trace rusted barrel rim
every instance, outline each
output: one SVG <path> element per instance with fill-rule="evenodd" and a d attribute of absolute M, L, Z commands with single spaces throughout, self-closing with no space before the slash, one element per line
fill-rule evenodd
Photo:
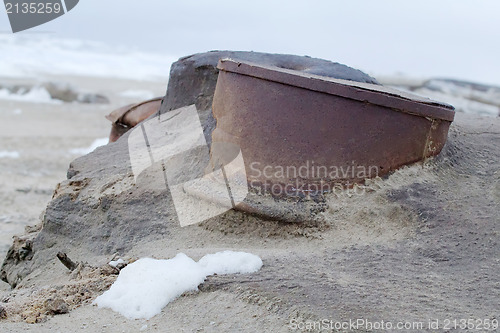
<path fill-rule="evenodd" d="M 279 67 L 267 66 L 249 62 L 226 58 L 220 60 L 217 68 L 223 71 L 235 73 L 315 91 L 382 106 L 398 111 L 419 116 L 449 121 L 454 121 L 454 107 L 448 104 L 436 101 L 420 96 L 408 93 L 387 87 L 371 84 L 332 78 Z"/>

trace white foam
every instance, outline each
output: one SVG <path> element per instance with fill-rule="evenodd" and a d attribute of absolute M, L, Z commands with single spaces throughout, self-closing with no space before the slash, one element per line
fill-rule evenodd
<path fill-rule="evenodd" d="M 177 57 L 160 54 L 146 53 L 136 50 L 131 47 L 121 47 L 111 46 L 101 42 L 84 41 L 71 39 L 63 39 L 45 35 L 26 35 L 0 34 L 0 52 L 2 60 L 0 64 L 0 75 L 6 77 L 37 77 L 41 74 L 56 75 L 67 75 L 124 78 L 140 80 L 145 79 L 164 81 L 168 80 L 169 71 L 171 63 L 177 60 Z"/>
<path fill-rule="evenodd" d="M 199 286 L 208 275 L 219 274 L 251 273 L 259 270 L 262 266 L 262 261 L 258 256 L 243 252 L 223 251 L 218 253 L 206 255 L 198 263 L 182 253 L 169 260 L 159 260 L 148 258 L 140 259 L 122 269 L 117 279 L 110 289 L 96 299 L 93 303 L 102 308 L 109 308 L 130 319 L 149 319 L 161 312 L 162 308 L 186 292 L 191 291 L 197 291 Z"/>
<path fill-rule="evenodd" d="M 71 149 L 69 152 L 72 154 L 79 155 L 86 155 L 92 152 L 97 148 L 104 145 L 108 144 L 109 140 L 109 138 L 98 138 L 100 139 L 95 139 L 89 147 Z"/>
<path fill-rule="evenodd" d="M 0 89 L 0 99 L 17 101 L 21 102 L 38 103 L 44 103 L 59 104 L 63 103 L 62 101 L 53 99 L 50 94 L 45 88 L 41 87 L 34 87 L 27 91 L 20 91 L 16 93 L 12 92 L 7 89 Z"/>
<path fill-rule="evenodd" d="M 218 252 L 214 254 L 207 254 L 198 261 L 198 264 L 205 268 L 210 274 L 226 274 L 247 273 L 251 273 L 259 270 L 262 265 L 260 258 L 254 255 L 242 252 L 225 251 L 221 252 Z"/>

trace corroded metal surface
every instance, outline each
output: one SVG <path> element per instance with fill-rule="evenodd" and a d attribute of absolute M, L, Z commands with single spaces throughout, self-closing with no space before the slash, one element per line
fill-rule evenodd
<path fill-rule="evenodd" d="M 146 119 L 160 109 L 163 97 L 158 97 L 138 103 L 126 105 L 111 112 L 106 118 L 107 119 L 112 122 L 112 127 L 109 138 L 109 142 L 114 142 L 119 139 L 122 135 L 142 121 Z"/>
<path fill-rule="evenodd" d="M 452 106 L 377 85 L 335 79 L 276 67 L 259 65 L 247 62 L 225 59 L 219 62 L 219 74 L 213 104 L 214 115 L 217 120 L 217 126 L 213 133 L 212 160 L 221 159 L 227 164 L 233 156 L 217 148 L 217 142 L 237 144 L 243 153 L 247 178 L 250 187 L 263 189 L 277 196 L 290 196 L 328 192 L 337 187 L 351 186 L 355 183 L 363 183 L 365 179 L 384 175 L 402 166 L 439 154 L 446 141 L 449 127 L 454 117 L 454 110 Z"/>
<path fill-rule="evenodd" d="M 322 59 L 286 54 L 274 54 L 255 52 L 233 51 L 212 51 L 203 53 L 195 54 L 184 57 L 172 64 L 168 84 L 168 88 L 161 108 L 160 115 L 182 107 L 194 104 L 196 105 L 207 143 L 210 148 L 212 132 L 215 128 L 215 120 L 212 114 L 212 104 L 219 71 L 217 67 L 219 60 L 225 58 L 232 58 L 272 66 L 297 70 L 307 73 L 354 81 L 378 84 L 375 79 L 360 71 L 342 64 Z"/>

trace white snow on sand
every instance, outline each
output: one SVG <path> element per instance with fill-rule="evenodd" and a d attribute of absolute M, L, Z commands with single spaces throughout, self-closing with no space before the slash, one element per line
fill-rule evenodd
<path fill-rule="evenodd" d="M 411 92 L 411 93 L 449 104 L 455 107 L 456 111 L 475 115 L 496 117 L 500 115 L 500 87 L 481 84 L 458 80 L 433 78 L 425 79 L 419 79 L 403 76 L 405 75 L 399 75 L 395 76 L 379 76 L 378 79 L 382 84 L 390 86 L 400 90 Z"/>
<path fill-rule="evenodd" d="M 120 96 L 130 98 L 141 100 L 147 100 L 155 97 L 154 93 L 150 91 L 146 90 L 127 90 L 120 93 Z"/>
<path fill-rule="evenodd" d="M 90 146 L 88 147 L 71 149 L 70 152 L 71 154 L 80 155 L 86 155 L 92 152 L 97 148 L 104 145 L 108 144 L 109 140 L 109 138 L 100 138 L 95 140 L 94 140 Z"/>
<path fill-rule="evenodd" d="M 122 78 L 139 80 L 146 79 L 162 81 L 168 80 L 171 63 L 178 59 L 170 55 L 146 53 L 136 49 L 132 46 L 119 47 L 111 46 L 101 42 L 84 41 L 71 39 L 63 39 L 45 35 L 26 35 L 0 34 L 0 75 L 4 77 L 36 77 L 41 74 L 58 75 L 68 75 Z"/>
<path fill-rule="evenodd" d="M 59 104 L 63 103 L 62 101 L 53 99 L 50 94 L 45 88 L 41 87 L 34 87 L 28 91 L 21 91 L 16 93 L 12 92 L 7 89 L 0 89 L 0 99 L 6 100 L 10 100 L 22 102 L 37 103 L 44 103 Z"/>
<path fill-rule="evenodd" d="M 259 270 L 262 266 L 262 260 L 257 256 L 249 253 L 241 252 L 225 251 L 207 255 L 196 262 L 185 254 L 180 253 L 172 259 L 160 260 L 145 258 L 138 260 L 122 269 L 117 279 L 108 291 L 107 291 L 93 302 L 102 308 L 109 308 L 130 319 L 149 319 L 161 312 L 162 308 L 185 292 L 198 290 L 198 286 L 203 283 L 207 275 L 220 274 L 252 273 Z"/>
<path fill-rule="evenodd" d="M 12 158 L 16 159 L 20 157 L 20 156 L 19 152 L 15 151 L 0 151 L 0 158 Z"/>
<path fill-rule="evenodd" d="M 461 112 L 483 116 L 488 116 L 497 117 L 500 113 L 500 105 L 496 105 L 488 103 L 483 103 L 483 102 L 455 94 L 448 94 L 430 90 L 424 89 L 419 89 L 416 93 L 423 96 L 439 101 L 447 103 L 454 106 L 457 112 Z"/>

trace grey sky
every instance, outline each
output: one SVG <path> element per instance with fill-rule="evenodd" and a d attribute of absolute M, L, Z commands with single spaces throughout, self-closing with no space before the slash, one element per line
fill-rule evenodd
<path fill-rule="evenodd" d="M 52 31 L 56 36 L 105 41 L 111 44 L 118 44 L 176 56 L 216 49 L 249 50 L 314 56 L 340 62 L 366 71 L 373 74 L 391 74 L 401 72 L 416 76 L 445 76 L 485 82 L 500 85 L 499 71 L 500 0 L 466 1 L 461 0 L 375 1 L 295 1 L 233 1 L 99 0 L 81 0 L 77 7 L 64 16 L 28 32 Z M 11 30 L 4 10 L 0 12 L 0 31 Z"/>

